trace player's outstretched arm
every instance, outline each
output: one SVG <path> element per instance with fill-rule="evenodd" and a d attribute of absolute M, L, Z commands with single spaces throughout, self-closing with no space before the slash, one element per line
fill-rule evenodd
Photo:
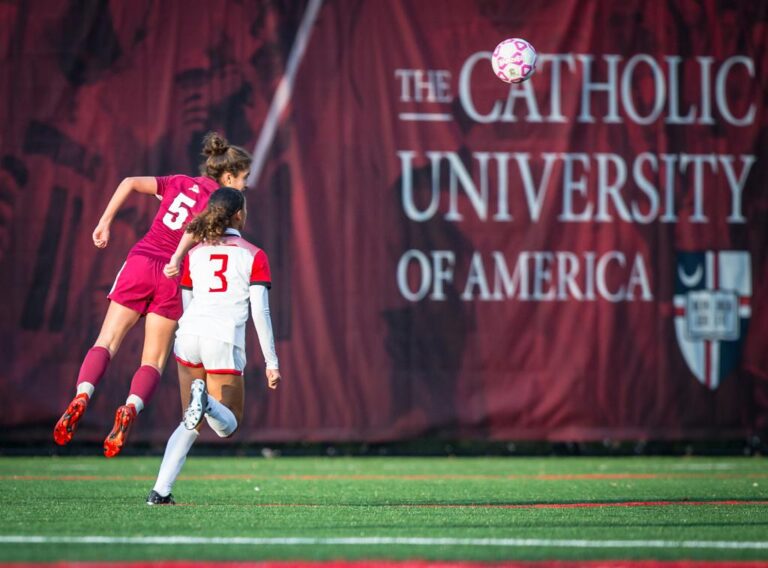
<path fill-rule="evenodd" d="M 251 312 L 261 348 L 267 366 L 266 375 L 269 388 L 276 389 L 282 379 L 279 369 L 278 359 L 275 350 L 275 345 L 268 299 L 268 289 L 263 285 L 258 284 L 250 286 L 250 296 Z"/>
<path fill-rule="evenodd" d="M 93 241 L 96 247 L 101 248 L 105 248 L 108 244 L 110 236 L 110 228 L 115 216 L 129 195 L 133 192 L 155 195 L 157 194 L 157 182 L 156 177 L 129 177 L 124 179 L 118 186 L 104 211 L 100 220 L 92 235 Z"/>
<path fill-rule="evenodd" d="M 195 242 L 194 238 L 191 233 L 185 232 L 182 237 L 177 247 L 168 264 L 166 264 L 163 270 L 165 276 L 169 278 L 173 278 L 179 275 L 182 261 L 189 250 L 194 246 Z"/>

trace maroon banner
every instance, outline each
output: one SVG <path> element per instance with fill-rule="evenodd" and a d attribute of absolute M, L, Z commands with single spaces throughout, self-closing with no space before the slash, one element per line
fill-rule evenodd
<path fill-rule="evenodd" d="M 768 178 L 766 174 L 768 7 L 765 3 L 568 1 L 543 3 L 445 1 L 331 2 L 287 2 L 173 2 L 9 2 L 0 7 L 3 136 L 0 140 L 0 284 L 3 290 L 0 441 L 44 441 L 73 392 L 79 364 L 98 333 L 112 282 L 129 248 L 145 232 L 158 204 L 151 198 L 132 196 L 116 220 L 109 249 L 94 249 L 90 234 L 117 183 L 125 176 L 196 172 L 202 135 L 214 127 L 255 154 L 246 237 L 268 251 L 274 276 L 270 298 L 284 383 L 277 392 L 267 392 L 256 333 L 249 329 L 246 414 L 237 439 L 255 441 L 387 441 L 420 437 L 565 440 L 729 438 L 768 433 L 768 272 Z M 78 439 L 101 440 L 140 360 L 143 335 L 138 325 L 122 346 L 85 417 Z M 168 368 L 154 402 L 140 416 L 132 440 L 163 442 L 181 415 L 175 369 Z M 494 45 L 509 37 L 526 38 L 539 52 L 536 73 L 520 86 L 502 83 L 490 69 Z"/>

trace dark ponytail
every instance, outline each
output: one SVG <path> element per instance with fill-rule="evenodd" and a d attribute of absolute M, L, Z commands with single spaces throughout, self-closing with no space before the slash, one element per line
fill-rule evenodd
<path fill-rule="evenodd" d="M 242 192 L 228 187 L 222 187 L 215 191 L 209 199 L 206 209 L 194 218 L 186 227 L 186 232 L 191 233 L 195 241 L 199 242 L 203 241 L 214 244 L 220 240 L 226 229 L 231 226 L 233 216 L 244 207 L 244 197 Z"/>
<path fill-rule="evenodd" d="M 206 134 L 203 140 L 203 150 L 202 154 L 206 159 L 201 165 L 201 173 L 218 181 L 228 172 L 235 176 L 249 169 L 252 161 L 250 154 L 241 147 L 230 145 L 226 139 L 217 132 L 211 131 Z"/>

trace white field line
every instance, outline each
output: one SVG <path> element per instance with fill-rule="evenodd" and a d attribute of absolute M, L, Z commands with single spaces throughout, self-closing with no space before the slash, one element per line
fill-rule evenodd
<path fill-rule="evenodd" d="M 702 463 L 700 464 L 694 463 L 688 464 L 678 464 L 669 466 L 669 471 L 729 471 L 735 468 L 735 464 L 723 463 Z"/>
<path fill-rule="evenodd" d="M 539 547 L 640 549 L 644 548 L 665 549 L 716 549 L 739 550 L 768 550 L 768 541 L 704 541 L 688 540 L 684 541 L 662 540 L 611 540 L 512 538 L 443 538 L 421 537 L 351 537 L 329 538 L 289 537 L 205 537 L 183 536 L 121 537 L 105 536 L 45 536 L 17 535 L 15 536 L 0 536 L 0 544 L 90 544 L 171 545 L 231 545 L 264 546 L 325 545 L 337 546 L 384 545 L 432 546 L 505 547 L 516 548 Z"/>

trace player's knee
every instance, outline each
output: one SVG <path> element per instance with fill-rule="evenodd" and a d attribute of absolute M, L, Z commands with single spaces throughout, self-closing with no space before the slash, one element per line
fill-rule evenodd
<path fill-rule="evenodd" d="M 234 435 L 235 431 L 237 430 L 237 426 L 234 427 L 236 428 L 230 429 L 229 428 L 220 430 L 215 430 L 217 435 L 221 438 L 228 438 Z"/>
<path fill-rule="evenodd" d="M 236 432 L 239 426 L 235 425 L 235 427 L 227 432 L 218 433 L 219 437 L 224 438 L 229 438 L 233 436 Z"/>
<path fill-rule="evenodd" d="M 228 438 L 232 436 L 238 428 L 238 423 L 236 420 L 230 421 L 224 421 L 213 419 L 210 416 L 206 415 L 206 421 L 213 431 L 221 438 Z"/>

